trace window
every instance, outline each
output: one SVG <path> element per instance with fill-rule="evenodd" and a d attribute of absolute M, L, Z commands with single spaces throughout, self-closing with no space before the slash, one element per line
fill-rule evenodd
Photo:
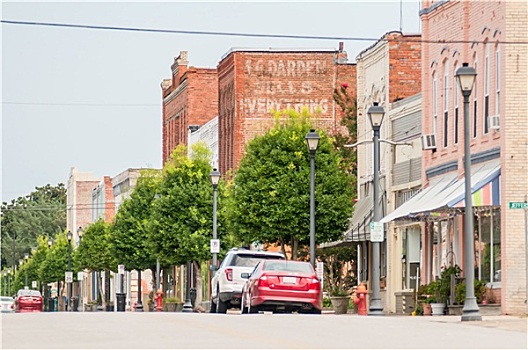
<path fill-rule="evenodd" d="M 490 44 L 486 43 L 485 52 L 485 63 L 484 70 L 485 68 L 484 79 L 485 79 L 484 86 L 485 93 L 484 108 L 484 134 L 487 134 L 489 131 L 489 120 L 488 122 L 489 114 L 489 96 L 490 74 L 490 69 L 489 48 Z"/>
<path fill-rule="evenodd" d="M 448 112 L 449 91 L 448 80 L 449 82 L 448 73 L 448 68 L 446 63 L 444 71 L 444 128 L 443 126 L 444 131 L 443 146 L 446 147 L 448 146 L 448 133 L 449 129 Z"/>
<path fill-rule="evenodd" d="M 459 96 L 460 94 L 459 87 L 456 76 L 455 77 L 454 84 L 453 84 L 455 88 L 454 97 L 454 145 L 458 144 L 459 124 Z"/>
<path fill-rule="evenodd" d="M 436 76 L 433 72 L 433 86 L 432 97 L 433 99 L 432 103 L 433 111 L 433 119 L 432 132 L 435 136 L 437 132 L 437 81 Z"/>
<path fill-rule="evenodd" d="M 472 92 L 474 100 L 473 101 L 473 138 L 477 137 L 477 124 L 478 119 L 477 98 L 477 86 L 478 74 L 475 80 L 474 87 Z M 474 65 L 475 71 L 479 71 L 477 69 L 477 62 L 475 59 Z"/>
<path fill-rule="evenodd" d="M 501 68 L 500 59 L 500 52 L 498 49 L 496 52 L 496 88 L 495 109 L 495 113 L 498 117 L 500 114 L 500 78 L 501 80 L 500 72 Z"/>

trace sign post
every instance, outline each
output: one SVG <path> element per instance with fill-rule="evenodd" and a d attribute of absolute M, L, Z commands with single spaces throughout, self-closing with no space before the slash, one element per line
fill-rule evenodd
<path fill-rule="evenodd" d="M 525 288 L 526 288 L 526 297 L 525 303 L 526 313 L 528 313 L 528 196 L 525 196 L 525 202 L 509 202 L 509 209 L 524 209 L 525 213 L 525 256 L 526 284 Z"/>
<path fill-rule="evenodd" d="M 370 238 L 371 242 L 383 242 L 384 240 L 383 223 L 379 222 L 374 222 L 374 221 L 370 223 Z"/>

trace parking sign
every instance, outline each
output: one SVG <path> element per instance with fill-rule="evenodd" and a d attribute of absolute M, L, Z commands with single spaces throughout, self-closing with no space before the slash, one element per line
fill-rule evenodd
<path fill-rule="evenodd" d="M 211 253 L 219 253 L 220 251 L 220 240 L 218 239 L 211 239 L 210 244 L 210 249 Z"/>

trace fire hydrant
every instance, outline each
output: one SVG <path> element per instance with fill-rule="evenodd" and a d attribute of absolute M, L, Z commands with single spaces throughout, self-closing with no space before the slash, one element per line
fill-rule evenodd
<path fill-rule="evenodd" d="M 162 307 L 163 293 L 161 289 L 158 289 L 158 290 L 154 299 L 156 303 L 156 309 L 158 312 L 162 311 Z"/>
<path fill-rule="evenodd" d="M 367 314 L 367 299 L 366 297 L 368 292 L 364 284 L 360 284 L 357 288 L 356 292 L 356 296 L 353 301 L 356 306 L 358 311 L 358 315 L 366 316 Z"/>

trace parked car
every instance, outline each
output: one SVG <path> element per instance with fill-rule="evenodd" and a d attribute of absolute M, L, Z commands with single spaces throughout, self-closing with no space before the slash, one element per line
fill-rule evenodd
<path fill-rule="evenodd" d="M 43 310 L 43 299 L 41 293 L 37 290 L 24 289 L 20 289 L 17 293 L 14 303 L 15 303 L 15 312 L 39 312 Z"/>
<path fill-rule="evenodd" d="M 242 313 L 256 313 L 260 311 L 285 312 L 292 312 L 316 314 L 321 314 L 323 293 L 321 289 L 321 284 L 313 267 L 307 262 L 280 260 L 266 260 L 259 263 L 251 274 L 243 288 L 242 303 Z"/>
<path fill-rule="evenodd" d="M 226 255 L 213 277 L 211 283 L 212 289 L 210 313 L 226 313 L 228 308 L 236 308 L 240 307 L 242 292 L 242 288 L 251 272 L 260 261 L 267 259 L 285 259 L 284 255 L 279 252 L 271 252 L 256 250 L 241 249 L 233 248 Z"/>
<path fill-rule="evenodd" d="M 0 304 L 1 312 L 3 313 L 10 312 L 14 312 L 14 300 L 12 297 L 6 296 L 1 296 L 0 299 Z"/>

